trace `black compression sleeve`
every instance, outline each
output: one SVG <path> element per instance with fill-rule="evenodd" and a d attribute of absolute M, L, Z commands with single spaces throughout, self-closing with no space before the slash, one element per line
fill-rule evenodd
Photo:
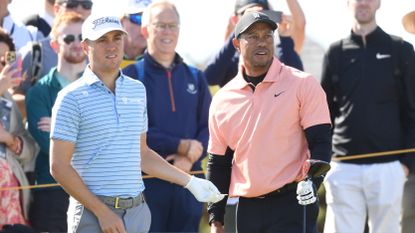
<path fill-rule="evenodd" d="M 322 161 L 330 162 L 331 160 L 331 150 L 332 152 L 331 143 L 331 125 L 329 124 L 319 124 L 321 125 L 316 125 L 308 128 L 304 130 L 308 145 L 311 155 L 311 159 L 324 160 Z"/>
<path fill-rule="evenodd" d="M 224 155 L 218 155 L 210 154 L 207 166 L 207 179 L 211 181 L 218 188 L 220 192 L 225 194 L 229 193 L 229 189 L 231 176 L 232 162 L 234 151 L 228 147 Z M 224 219 L 225 209 L 227 201 L 227 197 L 219 202 L 215 203 L 209 203 L 208 205 L 209 221 L 209 225 L 214 221 L 218 221 L 224 224 Z"/>

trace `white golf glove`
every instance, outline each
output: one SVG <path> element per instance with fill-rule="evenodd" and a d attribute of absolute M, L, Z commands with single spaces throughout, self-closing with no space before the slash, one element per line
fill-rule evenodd
<path fill-rule="evenodd" d="M 297 188 L 297 192 L 296 190 L 297 195 L 297 199 L 300 205 L 307 205 L 316 202 L 317 198 L 314 191 L 313 182 L 310 180 L 305 180 L 307 181 L 302 181 L 298 183 Z"/>
<path fill-rule="evenodd" d="M 211 202 L 215 203 L 221 200 L 225 197 L 225 194 L 221 194 L 215 185 L 211 182 L 205 179 L 198 178 L 194 176 L 192 176 L 190 180 L 184 188 L 188 189 L 195 197 L 199 202 Z"/>

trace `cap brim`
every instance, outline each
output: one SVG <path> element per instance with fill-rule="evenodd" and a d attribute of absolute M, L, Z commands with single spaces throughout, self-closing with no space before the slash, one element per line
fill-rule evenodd
<path fill-rule="evenodd" d="M 403 17 L 402 22 L 403 26 L 406 31 L 410 33 L 415 34 L 415 11 L 411 11 L 413 12 L 410 12 Z"/>
<path fill-rule="evenodd" d="M 120 31 L 126 34 L 128 34 L 125 30 L 117 28 L 118 29 L 110 28 L 106 28 L 104 29 L 103 29 L 97 32 L 93 33 L 93 35 L 91 35 L 85 38 L 83 38 L 83 41 L 88 40 L 86 39 L 93 41 L 97 40 L 98 39 L 107 33 L 113 31 Z"/>

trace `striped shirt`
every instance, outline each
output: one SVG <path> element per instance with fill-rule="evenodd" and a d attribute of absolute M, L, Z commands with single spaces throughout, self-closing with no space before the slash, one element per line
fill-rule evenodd
<path fill-rule="evenodd" d="M 92 193 L 99 195 L 129 197 L 136 196 L 145 189 L 141 174 L 140 135 L 147 131 L 147 111 L 145 89 L 142 83 L 121 74 L 116 81 L 115 95 L 111 92 L 97 76 L 87 67 L 81 78 L 60 91 L 52 111 L 52 123 L 51 138 L 57 140 L 68 141 L 76 144 L 72 159 L 72 165 Z"/>

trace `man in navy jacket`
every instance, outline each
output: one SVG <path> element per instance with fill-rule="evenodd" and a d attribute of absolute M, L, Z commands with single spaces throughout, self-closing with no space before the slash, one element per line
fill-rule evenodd
<path fill-rule="evenodd" d="M 187 172 L 201 170 L 201 160 L 205 157 L 208 139 L 208 114 L 211 98 L 207 83 L 201 71 L 184 63 L 182 59 L 175 51 L 179 34 L 180 22 L 179 15 L 175 6 L 167 2 L 156 2 L 149 5 L 143 13 L 142 24 L 142 34 L 147 40 L 147 49 L 142 60 L 125 68 L 123 73 L 144 83 L 147 92 L 148 126 L 147 142 L 150 147 L 175 166 L 180 169 Z M 195 199 L 189 191 L 175 184 L 158 179 L 144 179 L 146 199 L 152 214 L 152 223 L 149 232 L 198 232 L 203 205 Z"/>

